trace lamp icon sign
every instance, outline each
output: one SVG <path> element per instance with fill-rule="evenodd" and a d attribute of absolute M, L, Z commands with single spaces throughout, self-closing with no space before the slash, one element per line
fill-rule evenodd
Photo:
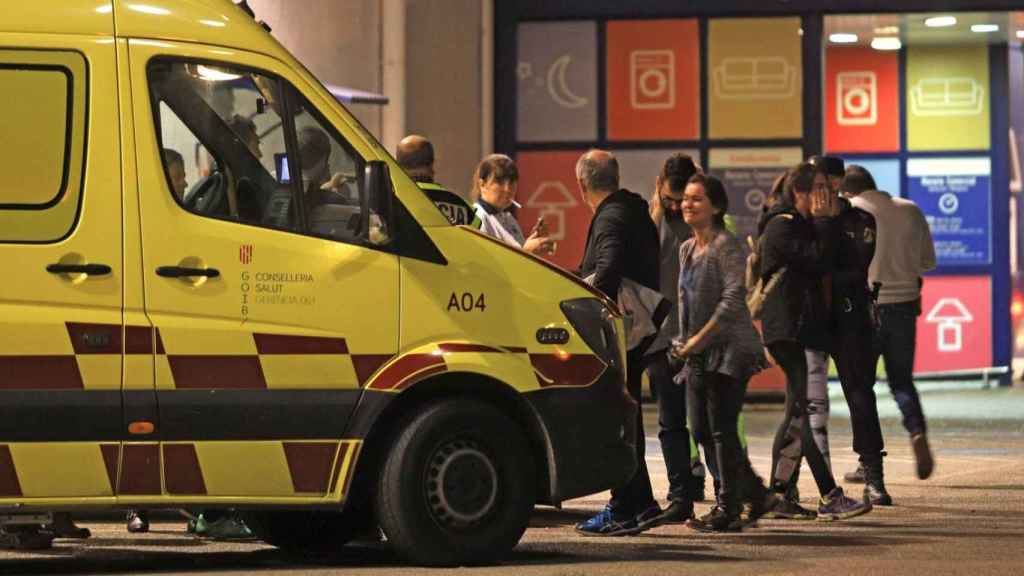
<path fill-rule="evenodd" d="M 960 352 L 963 348 L 963 324 L 973 322 L 973 317 L 961 301 L 956 298 L 941 298 L 926 316 L 927 323 L 937 324 L 937 348 L 939 352 Z"/>
<path fill-rule="evenodd" d="M 578 202 L 569 191 L 565 184 L 559 181 L 552 180 L 542 182 L 526 201 L 526 206 L 539 211 L 539 216 L 544 218 L 550 231 L 549 238 L 553 240 L 564 240 L 566 235 L 565 216 L 565 210 L 577 207 Z"/>

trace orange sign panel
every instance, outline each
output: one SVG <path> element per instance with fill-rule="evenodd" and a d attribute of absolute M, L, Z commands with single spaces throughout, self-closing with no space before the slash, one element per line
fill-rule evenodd
<path fill-rule="evenodd" d="M 543 217 L 550 235 L 557 243 L 556 252 L 547 259 L 569 270 L 575 270 L 581 263 L 592 212 L 582 201 L 575 178 L 575 165 L 583 150 L 575 151 L 535 152 L 519 152 L 517 161 L 520 177 L 516 199 L 521 205 L 518 215 L 518 220 L 525 234 L 529 235 L 534 228 L 539 218 Z"/>
<path fill-rule="evenodd" d="M 700 134 L 699 34 L 697 19 L 613 21 L 607 24 L 607 135 L 610 140 L 697 140 Z"/>
<path fill-rule="evenodd" d="M 896 53 L 880 51 L 865 47 L 830 47 L 826 53 L 825 80 L 825 148 L 831 152 L 895 152 L 900 150 L 899 131 L 899 83 L 898 58 Z"/>

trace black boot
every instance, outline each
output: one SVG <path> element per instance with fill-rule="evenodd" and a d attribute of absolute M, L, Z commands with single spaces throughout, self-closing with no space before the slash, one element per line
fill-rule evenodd
<path fill-rule="evenodd" d="M 706 470 L 704 465 L 698 460 L 691 462 L 691 480 L 684 490 L 685 496 L 692 502 L 703 502 L 705 499 L 705 492 Z"/>
<path fill-rule="evenodd" d="M 755 526 L 758 519 L 777 506 L 777 496 L 767 488 L 763 480 L 752 468 L 748 459 L 745 456 L 741 462 L 740 471 L 742 479 L 741 484 L 742 490 L 740 498 L 743 506 L 743 520 L 744 526 Z"/>
<path fill-rule="evenodd" d="M 865 475 L 864 500 L 869 501 L 872 505 L 881 506 L 890 506 L 893 504 L 892 499 L 886 489 L 884 482 L 884 476 L 882 458 L 880 457 L 876 459 L 867 460 L 862 463 Z"/>

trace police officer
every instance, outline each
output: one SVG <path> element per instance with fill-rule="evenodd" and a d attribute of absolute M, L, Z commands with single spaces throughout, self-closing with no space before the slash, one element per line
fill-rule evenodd
<path fill-rule="evenodd" d="M 875 250 L 877 231 L 875 219 L 869 212 L 853 206 L 844 198 L 840 198 L 840 212 L 837 218 L 840 233 L 831 280 L 830 326 L 832 351 L 842 388 L 849 407 L 853 438 L 853 448 L 868 474 L 863 497 L 874 505 L 892 505 L 892 500 L 885 487 L 882 470 L 883 442 L 873 387 L 875 380 L 875 368 L 872 339 L 873 327 L 872 294 L 868 284 L 868 272 Z M 828 176 L 830 192 L 838 195 L 845 173 L 844 160 L 832 156 L 812 157 L 811 163 L 823 166 Z"/>
<path fill-rule="evenodd" d="M 399 142 L 396 152 L 396 158 L 399 164 L 437 206 L 453 225 L 468 225 L 479 228 L 479 220 L 470 206 L 462 197 L 446 189 L 434 181 L 435 173 L 434 167 L 435 157 L 433 146 L 429 140 L 422 136 L 413 134 L 405 137 Z"/>

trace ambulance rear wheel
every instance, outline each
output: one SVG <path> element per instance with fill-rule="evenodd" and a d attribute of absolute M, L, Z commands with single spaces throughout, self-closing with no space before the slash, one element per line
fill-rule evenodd
<path fill-rule="evenodd" d="M 245 514 L 244 519 L 255 535 L 265 542 L 283 550 L 287 553 L 299 556 L 324 556 L 338 553 L 347 542 L 368 533 L 370 522 L 352 514 L 348 513 L 313 511 L 253 511 Z"/>
<path fill-rule="evenodd" d="M 472 399 L 460 398 L 432 403 L 405 423 L 385 460 L 379 478 L 375 497 L 378 520 L 388 539 L 398 553 L 416 563 L 427 565 L 459 565 L 489 563 L 501 558 L 516 545 L 526 529 L 535 501 L 534 461 L 526 437 L 518 424 L 489 404 Z"/>

